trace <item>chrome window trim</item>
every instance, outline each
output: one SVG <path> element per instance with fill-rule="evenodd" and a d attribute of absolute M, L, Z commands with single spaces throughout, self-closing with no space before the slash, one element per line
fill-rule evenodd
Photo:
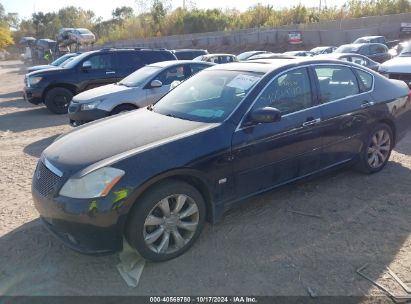
<path fill-rule="evenodd" d="M 52 164 L 45 158 L 43 160 L 43 164 L 52 172 L 58 176 L 61 177 L 63 176 L 63 172 L 56 167 Z"/>
<path fill-rule="evenodd" d="M 338 99 L 324 103 L 321 103 L 308 108 L 307 108 L 284 115 L 282 118 L 302 112 L 310 109 L 314 109 L 323 105 L 328 104 L 339 102 L 354 96 L 359 96 L 370 93 L 374 91 L 375 82 L 375 78 L 373 74 L 361 68 L 363 66 L 354 66 L 346 64 L 338 63 L 322 63 L 314 64 L 310 63 L 312 64 L 308 64 L 290 68 L 282 72 L 277 75 L 270 81 L 266 85 L 257 96 L 252 103 L 243 116 L 236 128 L 235 132 L 245 129 L 249 128 L 251 126 L 247 126 L 241 127 L 241 126 L 245 119 L 256 102 L 268 86 L 275 80 L 279 77 L 288 72 L 296 69 L 313 67 L 320 66 L 331 66 L 329 65 L 347 67 L 351 69 L 355 69 L 360 70 L 369 74 L 372 76 L 372 82 L 373 82 L 371 90 L 357 94 L 348 96 Z"/>

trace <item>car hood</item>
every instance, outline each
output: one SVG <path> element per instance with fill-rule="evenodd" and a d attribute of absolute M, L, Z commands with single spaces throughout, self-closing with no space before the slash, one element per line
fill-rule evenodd
<path fill-rule="evenodd" d="M 29 76 L 45 76 L 50 73 L 50 74 L 54 74 L 60 72 L 64 72 L 65 70 L 64 68 L 60 67 L 47 67 L 49 68 L 34 71 L 27 74 Z"/>
<path fill-rule="evenodd" d="M 380 65 L 379 71 L 383 72 L 394 73 L 411 73 L 411 57 L 396 57 L 394 58 L 389 60 Z"/>
<path fill-rule="evenodd" d="M 39 65 L 35 66 L 28 68 L 29 73 L 30 72 L 40 70 L 47 69 L 56 68 L 55 66 L 51 65 Z"/>
<path fill-rule="evenodd" d="M 63 172 L 64 176 L 70 176 L 76 173 L 83 175 L 99 167 L 106 166 L 128 157 L 167 143 L 196 134 L 216 126 L 216 124 L 212 124 L 190 121 L 166 116 L 144 109 L 134 111 L 98 121 L 94 123 L 80 127 L 60 137 L 47 148 L 43 151 L 42 158 L 45 159 L 58 169 Z"/>
<path fill-rule="evenodd" d="M 103 86 L 99 87 L 89 90 L 83 92 L 77 95 L 73 98 L 73 102 L 84 103 L 93 102 L 91 101 L 102 99 L 108 99 L 112 97 L 119 98 L 120 96 L 123 98 L 128 97 L 132 97 L 133 93 L 140 88 L 136 87 L 130 87 L 114 84 L 110 84 Z M 126 99 L 122 102 L 127 101 Z"/>

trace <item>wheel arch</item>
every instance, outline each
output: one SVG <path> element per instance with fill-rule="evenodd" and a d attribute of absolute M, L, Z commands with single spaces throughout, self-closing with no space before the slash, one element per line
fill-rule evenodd
<path fill-rule="evenodd" d="M 138 199 L 144 195 L 147 191 L 160 184 L 170 180 L 175 180 L 184 182 L 192 186 L 198 190 L 202 196 L 205 202 L 206 208 L 206 220 L 209 222 L 214 222 L 215 215 L 215 207 L 212 200 L 212 196 L 210 186 L 210 184 L 204 176 L 199 171 L 190 169 L 183 169 L 179 170 L 175 170 L 164 173 L 150 179 L 140 186 L 138 188 L 135 192 L 130 195 L 129 200 L 131 202 L 126 211 L 125 221 L 122 224 L 122 230 L 124 234 L 128 221 L 132 209 L 138 204 Z"/>
<path fill-rule="evenodd" d="M 389 126 L 392 132 L 394 142 L 393 144 L 393 148 L 395 145 L 397 140 L 396 136 L 397 136 L 395 123 L 391 120 L 387 118 L 377 121 L 379 122 L 376 123 L 381 123 L 385 124 Z"/>
<path fill-rule="evenodd" d="M 42 100 L 44 101 L 49 91 L 55 88 L 64 88 L 72 92 L 73 96 L 77 94 L 78 93 L 78 89 L 74 85 L 61 83 L 57 83 L 49 86 L 45 89 L 42 96 Z"/>
<path fill-rule="evenodd" d="M 129 102 L 125 102 L 125 103 L 118 104 L 111 108 L 110 111 L 110 115 L 112 115 L 112 112 L 116 109 L 122 106 L 130 106 L 136 109 L 138 109 L 140 108 L 136 105 Z"/>

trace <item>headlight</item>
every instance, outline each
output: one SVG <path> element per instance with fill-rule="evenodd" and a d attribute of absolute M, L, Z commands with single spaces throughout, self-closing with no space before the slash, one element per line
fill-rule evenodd
<path fill-rule="evenodd" d="M 98 100 L 88 103 L 86 103 L 81 105 L 81 110 L 83 111 L 92 110 L 96 108 L 97 108 L 97 106 L 104 100 Z"/>
<path fill-rule="evenodd" d="M 60 191 L 59 195 L 73 198 L 77 198 L 81 199 L 103 197 L 107 195 L 113 187 L 121 178 L 125 172 L 122 170 L 110 167 L 104 167 L 88 174 L 82 177 L 77 179 L 71 178 L 66 182 Z"/>
<path fill-rule="evenodd" d="M 42 79 L 43 78 L 39 76 L 35 76 L 33 77 L 29 77 L 29 84 L 30 86 L 37 85 Z"/>

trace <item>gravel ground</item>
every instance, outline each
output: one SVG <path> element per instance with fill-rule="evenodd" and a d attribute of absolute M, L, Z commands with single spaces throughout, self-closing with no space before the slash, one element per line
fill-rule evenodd
<path fill-rule="evenodd" d="M 356 269 L 366 263 L 370 263 L 367 273 L 374 279 L 387 286 L 396 294 L 404 294 L 387 273 L 385 267 L 389 265 L 400 278 L 411 286 L 411 133 L 396 147 L 386 168 L 380 173 L 368 176 L 346 169 L 285 187 L 256 197 L 227 213 L 220 223 L 206 226 L 198 241 L 190 251 L 181 257 L 165 263 L 146 263 L 138 288 L 128 288 L 117 271 L 118 255 L 99 257 L 85 256 L 72 251 L 50 235 L 41 225 L 31 197 L 31 178 L 40 153 L 57 136 L 71 129 L 66 116 L 53 115 L 41 106 L 32 106 L 21 99 L 24 71 L 19 61 L 0 62 L 0 295 L 263 295 L 306 296 L 308 287 L 320 296 L 375 296 L 384 294 L 356 273 Z M 310 217 L 290 212 L 291 209 L 320 216 Z"/>

